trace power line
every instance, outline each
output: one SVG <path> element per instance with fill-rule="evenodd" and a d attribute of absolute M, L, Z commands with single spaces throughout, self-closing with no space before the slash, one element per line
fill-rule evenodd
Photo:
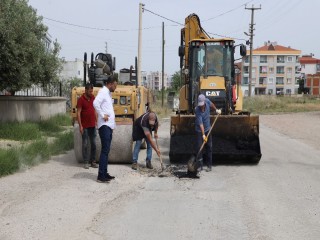
<path fill-rule="evenodd" d="M 207 21 L 220 17 L 231 12 L 243 7 L 244 6 L 249 3 L 254 1 L 255 0 L 250 0 L 252 1 L 249 1 L 237 7 L 226 12 L 220 14 L 214 17 L 209 18 L 205 20 L 203 20 L 204 22 Z"/>
<path fill-rule="evenodd" d="M 103 31 L 123 32 L 134 31 L 138 31 L 138 29 L 115 29 L 101 28 L 85 26 L 71 23 L 65 22 L 58 20 L 53 19 L 51 18 L 43 17 L 44 19 L 55 22 L 62 24 L 71 26 L 81 28 L 94 30 Z M 154 27 L 150 27 L 142 28 L 145 30 L 155 28 L 159 28 L 162 26 L 152 26 Z"/>
<path fill-rule="evenodd" d="M 180 23 L 170 19 L 159 14 L 152 12 L 152 11 L 145 8 L 144 9 L 145 11 L 150 12 L 150 13 L 155 15 L 161 18 L 165 19 L 169 21 L 180 25 L 182 26 L 184 25 Z"/>

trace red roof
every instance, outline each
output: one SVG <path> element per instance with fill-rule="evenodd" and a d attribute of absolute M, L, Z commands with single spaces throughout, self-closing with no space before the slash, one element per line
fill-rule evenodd
<path fill-rule="evenodd" d="M 320 63 L 320 59 L 317 59 L 310 56 L 303 56 L 299 58 L 300 64 L 318 64 Z"/>
<path fill-rule="evenodd" d="M 265 45 L 259 48 L 254 49 L 254 51 L 300 51 L 295 49 L 294 49 L 290 47 L 286 47 L 279 45 L 275 45 L 271 44 L 269 45 Z"/>

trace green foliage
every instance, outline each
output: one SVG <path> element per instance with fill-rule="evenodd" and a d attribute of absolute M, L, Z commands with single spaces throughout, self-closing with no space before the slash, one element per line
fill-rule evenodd
<path fill-rule="evenodd" d="M 52 156 L 64 152 L 73 148 L 73 131 L 63 129 L 60 125 L 70 125 L 70 119 L 68 115 L 60 115 L 38 124 L 36 123 L 22 123 L 18 124 L 14 123 L 12 127 L 8 127 L 14 132 L 20 132 L 14 129 L 19 125 L 24 126 L 19 129 L 28 129 L 28 131 L 22 130 L 23 134 L 17 140 L 26 140 L 26 135 L 31 134 L 30 128 L 36 133 L 31 139 L 32 141 L 15 148 L 7 149 L 0 149 L 0 176 L 11 174 L 21 169 L 47 161 Z M 50 133 L 53 137 L 51 141 L 46 137 L 47 133 L 54 130 L 57 130 Z M 50 124 L 55 126 L 49 126 Z M 0 138 L 4 138 L 1 135 Z"/>
<path fill-rule="evenodd" d="M 181 81 L 181 76 L 180 71 L 177 71 L 177 73 L 176 71 L 172 77 L 172 86 L 173 90 L 177 92 L 181 87 L 182 84 L 181 83 L 182 79 Z"/>
<path fill-rule="evenodd" d="M 74 147 L 73 144 L 74 144 L 73 139 L 73 131 L 69 131 L 64 133 L 63 133 L 58 136 L 50 147 L 50 151 L 51 155 L 55 155 L 61 153 L 62 153 L 73 148 Z"/>
<path fill-rule="evenodd" d="M 24 141 L 36 139 L 40 137 L 41 136 L 38 125 L 35 123 L 28 122 L 26 123 L 21 123 L 23 124 L 16 122 L 12 123 L 0 123 L 0 130 L 1 128 L 0 134 L 0 138 L 13 140 Z"/>
<path fill-rule="evenodd" d="M 14 149 L 5 150 L 1 149 L 0 150 L 0 176 L 8 175 L 13 173 L 19 170 L 19 160 L 18 151 Z"/>
<path fill-rule="evenodd" d="M 45 83 L 57 81 L 58 77 L 57 73 L 61 70 L 61 63 L 58 57 L 60 49 L 59 45 L 55 40 L 53 50 L 47 50 L 45 46 L 45 40 L 47 28 L 42 22 L 42 17 L 38 17 L 35 10 L 29 6 L 27 0 L 0 0 L 0 64 L 1 68 L 0 75 L 0 90 L 6 89 L 13 94 L 16 91 L 30 87 L 32 84 Z"/>
<path fill-rule="evenodd" d="M 320 101 L 316 98 L 308 96 L 299 97 L 287 96 L 271 96 L 265 95 L 262 96 L 245 97 L 243 106 L 244 110 L 254 113 L 272 113 L 293 112 L 314 111 L 320 111 Z"/>
<path fill-rule="evenodd" d="M 62 126 L 70 126 L 70 117 L 67 113 L 63 115 L 58 115 L 51 118 L 47 120 L 42 121 L 38 123 L 32 122 L 28 122 L 20 123 L 16 122 L 12 123 L 0 123 L 0 139 L 4 139 L 20 141 L 25 141 L 39 139 L 45 132 L 45 134 L 58 132 L 63 130 Z"/>

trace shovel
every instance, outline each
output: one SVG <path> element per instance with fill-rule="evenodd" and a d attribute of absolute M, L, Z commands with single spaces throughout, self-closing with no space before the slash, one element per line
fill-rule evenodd
<path fill-rule="evenodd" d="M 163 172 L 164 168 L 162 158 L 162 157 L 161 153 L 160 156 L 161 169 Z M 157 138 L 155 138 L 157 147 L 160 151 L 158 144 Z"/>
<path fill-rule="evenodd" d="M 188 162 L 188 172 L 191 173 L 197 173 L 198 168 L 202 165 L 198 159 L 200 154 L 203 149 L 203 148 L 206 143 L 204 140 L 195 158 L 193 155 Z M 220 114 L 218 114 L 210 128 L 210 129 L 206 137 L 208 138 L 211 133 L 212 130 Z"/>

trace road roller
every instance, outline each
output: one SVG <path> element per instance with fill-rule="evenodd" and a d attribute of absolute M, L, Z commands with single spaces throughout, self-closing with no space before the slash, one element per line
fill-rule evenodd
<path fill-rule="evenodd" d="M 132 148 L 133 144 L 132 137 L 132 132 L 134 120 L 140 116 L 148 110 L 150 101 L 152 99 L 150 91 L 146 88 L 133 83 L 128 82 L 123 85 L 118 83 L 116 90 L 112 94 L 113 104 L 116 117 L 116 127 L 114 131 L 109 156 L 109 163 L 132 163 Z M 93 93 L 95 97 L 103 85 L 103 81 L 113 74 L 115 69 L 115 58 L 112 58 L 111 54 L 99 53 L 94 57 L 93 52 L 91 55 L 91 63 L 87 64 L 87 55 L 85 52 L 84 57 L 84 77 L 83 86 L 88 82 L 86 78 L 88 74 L 89 81 L 94 87 Z M 77 99 L 85 92 L 85 88 L 83 87 L 74 87 L 72 90 L 72 110 L 71 108 L 72 121 L 74 128 L 74 150 L 76 158 L 79 163 L 83 163 L 82 152 L 82 139 L 77 121 Z M 99 134 L 97 129 L 96 145 L 97 149 L 96 154 L 96 160 L 98 160 L 100 155 L 101 145 Z"/>

